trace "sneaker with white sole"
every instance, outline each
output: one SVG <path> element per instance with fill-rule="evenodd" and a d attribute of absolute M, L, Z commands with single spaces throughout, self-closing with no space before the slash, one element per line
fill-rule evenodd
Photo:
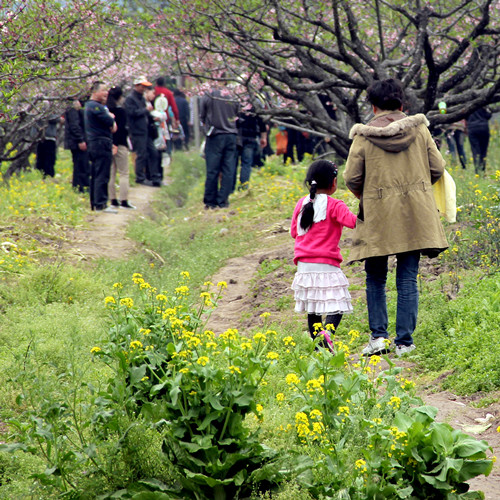
<path fill-rule="evenodd" d="M 416 349 L 416 346 L 413 344 L 409 345 L 396 345 L 395 354 L 399 357 L 403 355 L 411 352 Z"/>
<path fill-rule="evenodd" d="M 109 206 L 102 209 L 95 209 L 97 210 L 104 213 L 110 213 L 117 214 L 118 212 L 118 210 L 117 209 L 112 207 L 113 206 Z"/>
<path fill-rule="evenodd" d="M 362 356 L 370 356 L 374 355 L 385 354 L 389 352 L 389 348 L 388 346 L 389 340 L 383 337 L 375 338 L 371 337 L 369 342 L 367 346 L 362 350 Z"/>

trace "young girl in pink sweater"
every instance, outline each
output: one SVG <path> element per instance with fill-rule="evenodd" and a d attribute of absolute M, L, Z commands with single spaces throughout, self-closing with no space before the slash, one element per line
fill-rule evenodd
<path fill-rule="evenodd" d="M 291 227 L 291 235 L 295 240 L 295 253 L 294 262 L 298 267 L 292 286 L 295 296 L 295 312 L 308 312 L 308 328 L 313 339 L 320 334 L 324 337 L 320 343 L 325 347 L 333 347 L 327 330 L 336 330 L 344 313 L 352 313 L 351 297 L 348 290 L 349 282 L 339 266 L 343 259 L 338 244 L 344 227 L 354 228 L 356 224 L 356 215 L 351 212 L 344 202 L 331 197 L 337 188 L 337 166 L 328 160 L 317 160 L 310 165 L 304 182 L 309 188 L 310 194 L 300 199 L 295 207 Z M 321 317 L 326 316 L 325 323 Z"/>

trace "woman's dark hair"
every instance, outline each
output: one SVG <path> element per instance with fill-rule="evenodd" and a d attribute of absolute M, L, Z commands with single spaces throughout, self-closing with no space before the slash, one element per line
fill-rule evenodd
<path fill-rule="evenodd" d="M 403 104 L 405 97 L 403 88 L 400 82 L 395 79 L 391 78 L 389 79 L 376 81 L 367 88 L 367 100 L 373 105 L 382 110 L 398 110 Z"/>
<path fill-rule="evenodd" d="M 175 88 L 173 91 L 174 97 L 181 97 L 185 98 L 186 97 L 185 93 L 180 90 L 181 89 Z"/>
<path fill-rule="evenodd" d="M 338 171 L 335 163 L 327 160 L 315 160 L 310 166 L 306 175 L 305 185 L 309 187 L 310 195 L 310 201 L 303 206 L 301 213 L 300 227 L 305 230 L 309 229 L 312 226 L 314 217 L 314 200 L 318 189 L 328 189 L 332 187 L 337 176 Z"/>
<path fill-rule="evenodd" d="M 114 108 L 118 107 L 118 102 L 120 98 L 123 94 L 123 91 L 121 87 L 117 86 L 113 87 L 109 90 L 107 101 L 106 104 L 109 108 Z"/>

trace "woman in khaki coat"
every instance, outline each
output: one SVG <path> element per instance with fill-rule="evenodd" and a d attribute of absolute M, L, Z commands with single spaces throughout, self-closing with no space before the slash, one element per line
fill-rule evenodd
<path fill-rule="evenodd" d="M 350 136 L 353 140 L 347 161 L 344 177 L 347 186 L 360 200 L 359 214 L 349 258 L 350 261 L 365 260 L 367 302 L 371 337 L 369 344 L 363 350 L 364 356 L 389 352 L 388 323 L 385 290 L 389 255 L 397 255 L 396 282 L 398 296 L 396 326 L 396 354 L 400 356 L 415 349 L 412 336 L 416 326 L 418 310 L 418 295 L 417 278 L 420 255 L 435 256 L 448 247 L 432 191 L 432 185 L 443 175 L 445 163 L 428 130 L 429 123 L 423 114 L 408 116 L 402 112 L 404 93 L 400 83 L 393 79 L 375 82 L 367 91 L 375 116 L 367 125 L 357 124 L 351 129 Z"/>

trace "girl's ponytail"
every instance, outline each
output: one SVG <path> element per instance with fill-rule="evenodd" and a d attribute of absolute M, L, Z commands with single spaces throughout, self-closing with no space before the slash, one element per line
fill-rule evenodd
<path fill-rule="evenodd" d="M 312 225 L 314 217 L 314 201 L 317 189 L 317 183 L 313 180 L 310 185 L 310 201 L 304 205 L 302 209 L 300 223 L 300 227 L 306 232 Z"/>

